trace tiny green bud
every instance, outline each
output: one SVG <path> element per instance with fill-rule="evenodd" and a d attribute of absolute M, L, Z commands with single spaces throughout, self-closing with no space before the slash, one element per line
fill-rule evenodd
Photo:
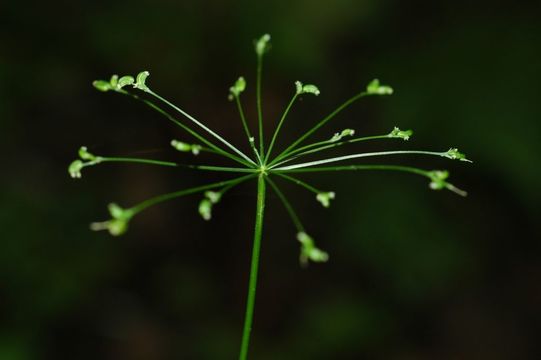
<path fill-rule="evenodd" d="M 398 127 L 394 127 L 394 128 L 388 135 L 389 138 L 401 138 L 406 141 L 409 140 L 410 136 L 412 136 L 413 132 L 412 130 L 408 130 L 404 131 L 399 129 Z"/>
<path fill-rule="evenodd" d="M 339 133 L 335 133 L 331 139 L 328 141 L 333 142 L 335 142 L 340 141 L 343 137 L 348 136 L 352 136 L 355 134 L 355 130 L 351 129 L 344 129 Z"/>
<path fill-rule="evenodd" d="M 84 166 L 84 163 L 80 160 L 75 160 L 69 165 L 68 170 L 69 173 L 72 178 L 82 178 L 81 171 Z"/>
<path fill-rule="evenodd" d="M 119 90 L 123 88 L 124 86 L 133 85 L 134 81 L 134 78 L 131 76 L 122 76 L 118 81 L 118 83 L 116 87 Z"/>
<path fill-rule="evenodd" d="M 116 75 L 112 75 L 109 82 L 113 89 L 115 89 L 117 87 L 118 83 L 118 75 L 114 74 Z"/>
<path fill-rule="evenodd" d="M 204 148 L 200 145 L 196 144 L 190 144 L 186 143 L 176 140 L 172 140 L 170 144 L 173 147 L 178 151 L 185 152 L 189 152 L 191 151 L 193 155 L 198 155 L 201 151 Z"/>
<path fill-rule="evenodd" d="M 115 219 L 119 219 L 127 217 L 127 211 L 119 206 L 118 204 L 114 203 L 110 203 L 108 206 L 108 210 L 111 216 Z"/>
<path fill-rule="evenodd" d="M 219 202 L 221 198 L 222 193 L 214 191 L 207 191 L 204 193 L 204 197 L 199 204 L 198 210 L 200 215 L 202 216 L 204 220 L 210 220 L 212 215 L 212 209 L 213 205 Z"/>
<path fill-rule="evenodd" d="M 92 84 L 96 89 L 100 91 L 105 92 L 112 90 L 113 90 L 113 88 L 110 83 L 104 80 L 96 80 L 92 82 Z"/>
<path fill-rule="evenodd" d="M 108 228 L 110 234 L 114 236 L 118 236 L 124 234 L 128 229 L 128 221 L 123 219 L 114 219 L 109 221 Z"/>
<path fill-rule="evenodd" d="M 255 50 L 257 55 L 260 56 L 264 55 L 264 54 L 270 50 L 270 40 L 271 38 L 269 34 L 264 34 L 260 39 L 256 40 L 255 45 Z"/>
<path fill-rule="evenodd" d="M 86 166 L 95 165 L 103 161 L 103 157 L 96 156 L 89 152 L 85 146 L 80 146 L 78 153 L 80 159 L 74 161 L 69 165 L 68 170 L 69 173 L 72 178 L 81 178 L 81 170 Z M 81 161 L 85 160 L 86 162 Z"/>
<path fill-rule="evenodd" d="M 322 192 L 317 194 L 316 199 L 324 206 L 322 207 L 328 208 L 330 205 L 330 200 L 335 199 L 335 193 L 333 192 Z"/>
<path fill-rule="evenodd" d="M 133 87 L 144 91 L 150 91 L 150 90 L 145 83 L 147 81 L 146 80 L 150 74 L 148 71 L 143 71 L 139 73 L 136 78 L 136 82 Z"/>
<path fill-rule="evenodd" d="M 212 209 L 212 201 L 206 198 L 200 201 L 199 205 L 198 210 L 203 219 L 207 221 L 211 219 L 212 213 L 211 215 Z"/>
<path fill-rule="evenodd" d="M 299 95 L 307 93 L 313 94 L 317 96 L 320 94 L 320 90 L 314 85 L 310 84 L 304 85 L 299 81 L 295 81 L 296 90 L 296 94 Z"/>
<path fill-rule="evenodd" d="M 113 236 L 118 236 L 123 234 L 127 231 L 128 227 L 128 221 L 121 219 L 113 219 L 108 221 L 100 222 L 94 222 L 90 224 L 90 230 L 96 231 L 107 230 Z"/>
<path fill-rule="evenodd" d="M 465 155 L 465 154 L 459 152 L 457 148 L 450 148 L 444 156 L 451 159 L 456 160 L 464 161 L 468 162 L 472 162 L 472 161 L 467 159 Z"/>
<path fill-rule="evenodd" d="M 90 224 L 90 228 L 95 231 L 108 230 L 111 235 L 116 236 L 121 235 L 127 231 L 129 221 L 133 215 L 132 211 L 129 209 L 124 209 L 118 205 L 114 203 L 110 203 L 108 206 L 108 210 L 112 218 L 112 219 L 102 222 L 95 222 Z"/>
<path fill-rule="evenodd" d="M 313 94 L 317 96 L 320 94 L 320 90 L 314 85 L 312 84 L 308 84 L 303 86 L 303 93 L 309 93 Z"/>
<path fill-rule="evenodd" d="M 393 93 L 393 89 L 389 86 L 385 85 L 381 85 L 378 79 L 373 79 L 368 85 L 366 89 L 367 93 L 371 95 L 390 95 Z"/>
<path fill-rule="evenodd" d="M 297 233 L 297 240 L 303 245 L 309 246 L 313 246 L 314 243 L 312 238 L 306 233 L 301 231 Z"/>
<path fill-rule="evenodd" d="M 172 140 L 170 144 L 171 144 L 172 147 L 179 151 L 184 152 L 188 152 L 192 150 L 192 146 L 189 144 L 176 140 Z"/>
<path fill-rule="evenodd" d="M 192 144 L 191 147 L 191 151 L 193 155 L 198 155 L 202 149 L 202 146 L 197 144 Z"/>
<path fill-rule="evenodd" d="M 134 78 L 131 76 L 124 76 L 119 79 L 118 75 L 112 75 L 109 82 L 102 80 L 95 80 L 92 85 L 97 89 L 104 92 L 112 90 L 117 91 L 121 90 L 125 86 L 134 84 Z"/>
<path fill-rule="evenodd" d="M 428 176 L 430 177 L 431 181 L 429 185 L 430 188 L 434 190 L 439 190 L 443 189 L 447 187 L 447 182 L 445 181 L 448 177 L 449 176 L 449 172 L 444 170 L 436 170 L 428 172 Z"/>
<path fill-rule="evenodd" d="M 326 262 L 329 257 L 327 253 L 317 248 L 313 240 L 309 235 L 302 231 L 297 234 L 297 239 L 301 244 L 301 253 L 299 258 L 301 265 L 306 266 L 309 260 L 315 262 Z"/>
<path fill-rule="evenodd" d="M 440 190 L 445 188 L 461 196 L 467 196 L 467 192 L 458 188 L 451 184 L 446 181 L 449 175 L 449 171 L 439 170 L 430 171 L 427 175 L 431 180 L 429 187 L 434 190 Z"/>
<path fill-rule="evenodd" d="M 222 194 L 220 192 L 212 191 L 206 191 L 204 194 L 207 199 L 213 204 L 215 204 L 219 202 L 221 198 Z"/>
<path fill-rule="evenodd" d="M 92 154 L 89 152 L 88 151 L 86 146 L 81 146 L 78 153 L 80 158 L 83 160 L 87 160 L 91 161 L 96 160 L 96 156 Z"/>
<path fill-rule="evenodd" d="M 325 252 L 315 247 L 311 249 L 310 250 L 307 255 L 308 259 L 314 262 L 326 262 L 328 259 L 328 254 Z"/>
<path fill-rule="evenodd" d="M 235 83 L 229 90 L 230 91 L 229 100 L 233 100 L 235 97 L 239 97 L 239 96 L 246 88 L 246 83 L 245 79 L 241 76 L 242 77 L 239 77 Z"/>
<path fill-rule="evenodd" d="M 303 89 L 303 85 L 300 81 L 296 81 L 295 83 L 296 89 L 296 94 L 298 95 L 302 93 Z"/>

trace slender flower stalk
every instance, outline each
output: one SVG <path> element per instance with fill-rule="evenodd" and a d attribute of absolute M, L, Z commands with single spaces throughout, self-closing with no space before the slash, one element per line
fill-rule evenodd
<path fill-rule="evenodd" d="M 235 153 L 244 159 L 252 165 L 257 165 L 253 160 L 243 153 L 233 145 L 202 123 L 197 120 L 190 115 L 185 112 L 181 109 L 164 98 L 153 92 L 149 90 L 147 92 L 161 101 L 165 103 L 189 119 L 208 133 L 221 142 Z"/>
<path fill-rule="evenodd" d="M 276 128 L 271 141 L 265 157 L 265 163 L 269 161 L 268 160 L 270 156 L 276 140 L 284 121 L 286 118 L 290 110 L 298 96 L 298 95 L 299 94 L 295 93 L 286 108 Z"/>
<path fill-rule="evenodd" d="M 285 160 L 275 165 L 270 168 L 275 168 L 278 170 L 287 170 L 299 168 L 308 167 L 324 164 L 341 161 L 360 158 L 365 157 L 370 157 L 392 155 L 419 154 L 424 155 L 439 156 L 454 159 L 449 153 L 449 151 L 445 152 L 422 151 L 416 150 L 400 150 L 398 151 L 391 151 L 377 152 L 365 153 L 353 154 L 309 162 L 292 165 L 289 166 L 279 167 L 290 160 Z M 472 162 L 469 160 L 464 158 L 462 161 Z"/>
<path fill-rule="evenodd" d="M 241 121 L 250 146 L 256 157 L 258 165 L 262 165 L 263 163 L 261 157 L 258 151 L 255 146 L 255 140 L 251 133 L 248 125 L 240 98 L 241 93 L 245 91 L 246 85 L 246 81 L 241 75 L 232 87 L 230 87 L 230 91 L 229 100 L 235 100 Z"/>
<path fill-rule="evenodd" d="M 288 115 L 293 105 L 298 97 L 303 94 L 312 94 L 318 96 L 320 93 L 319 89 L 314 85 L 310 84 L 304 85 L 299 81 L 295 81 L 296 91 L 286 108 L 276 128 L 271 141 L 269 148 L 265 157 L 265 163 L 267 163 L 269 159 L 276 140 L 284 122 Z"/>
<path fill-rule="evenodd" d="M 242 360 L 246 359 L 248 355 L 249 343 L 252 328 L 256 294 L 259 263 L 261 244 L 263 225 L 263 220 L 265 205 L 266 191 L 265 180 L 265 176 L 262 172 L 258 177 L 257 188 L 257 194 L 256 215 L 252 253 L 248 290 L 245 319 L 244 323 L 240 354 L 238 359 Z"/>
<path fill-rule="evenodd" d="M 304 232 L 305 229 L 297 214 L 290 203 L 287 198 L 280 189 L 271 178 L 267 178 L 268 183 L 269 183 L 283 204 L 290 217 L 298 232 Z"/>
<path fill-rule="evenodd" d="M 242 127 L 253 154 L 245 154 L 232 143 L 203 123 L 148 87 L 146 81 L 150 73 L 144 70 L 135 76 L 128 75 L 120 77 L 114 74 L 109 80 L 96 80 L 93 84 L 95 88 L 103 92 L 115 92 L 142 102 L 162 115 L 194 138 L 195 143 L 177 138 L 170 140 L 171 149 L 178 156 L 191 156 L 196 159 L 202 151 L 231 162 L 235 165 L 169 162 L 155 159 L 94 155 L 84 146 L 79 149 L 78 158 L 69 165 L 68 172 L 73 179 L 82 178 L 82 169 L 109 162 L 128 163 L 169 167 L 173 171 L 194 170 L 231 173 L 237 177 L 155 196 L 127 208 L 114 203 L 108 204 L 109 220 L 91 223 L 91 230 L 107 230 L 111 235 L 118 236 L 126 232 L 132 219 L 149 208 L 167 201 L 198 193 L 203 195 L 199 200 L 198 213 L 204 221 L 211 221 L 215 208 L 231 191 L 244 182 L 257 179 L 255 222 L 246 304 L 246 309 L 239 356 L 240 360 L 248 359 L 255 308 L 256 295 L 263 231 L 263 222 L 266 203 L 267 185 L 271 187 L 291 219 L 297 235 L 291 237 L 299 242 L 299 259 L 301 266 L 305 267 L 310 263 L 322 263 L 328 261 L 330 255 L 317 247 L 313 238 L 308 234 L 292 204 L 275 180 L 278 179 L 296 184 L 302 189 L 309 191 L 323 207 L 328 208 L 336 195 L 334 191 L 324 191 L 300 178 L 305 173 L 361 171 L 390 171 L 414 174 L 429 179 L 429 188 L 433 190 L 446 189 L 464 197 L 467 193 L 448 182 L 449 172 L 445 170 L 426 170 L 408 166 L 394 165 L 353 164 L 336 166 L 322 166 L 335 163 L 372 157 L 403 155 L 421 155 L 441 157 L 466 162 L 472 162 L 454 147 L 445 152 L 418 150 L 392 150 L 369 152 L 356 152 L 341 156 L 325 157 L 305 162 L 298 162 L 299 158 L 314 154 L 324 154 L 327 150 L 367 141 L 394 139 L 410 140 L 412 130 L 403 131 L 396 127 L 388 134 L 355 136 L 356 130 L 345 129 L 329 137 L 301 146 L 308 138 L 351 105 L 366 96 L 385 96 L 393 94 L 393 89 L 376 79 L 370 82 L 365 89 L 341 104 L 274 157 L 273 153 L 286 120 L 298 98 L 304 94 L 319 95 L 321 91 L 314 85 L 295 82 L 295 92 L 276 124 L 266 152 L 261 90 L 264 55 L 270 50 L 270 37 L 267 33 L 254 42 L 257 59 L 256 85 L 257 129 L 257 144 L 247 121 L 240 97 L 247 87 L 245 78 L 240 76 L 229 90 L 229 99 L 235 101 Z M 168 112 L 180 115 L 180 119 Z"/>
<path fill-rule="evenodd" d="M 292 151 L 301 143 L 309 137 L 316 131 L 328 122 L 337 115 L 343 110 L 352 104 L 356 101 L 367 95 L 365 92 L 361 92 L 346 101 L 324 118 L 318 123 L 295 141 L 277 156 L 274 161 L 277 162 L 284 158 L 286 156 Z"/>
<path fill-rule="evenodd" d="M 373 140 L 393 138 L 398 138 L 407 141 L 413 133 L 412 130 L 403 131 L 396 127 L 390 132 L 389 134 L 381 135 L 358 137 L 349 140 L 339 141 L 345 136 L 354 136 L 355 131 L 351 129 L 346 129 L 339 133 L 334 134 L 332 138 L 328 140 L 318 142 L 298 148 L 290 152 L 287 157 L 289 161 L 306 155 L 341 146 L 348 144 L 352 144 L 357 142 Z M 275 165 L 273 162 L 269 166 Z"/>
<path fill-rule="evenodd" d="M 154 165 L 173 167 L 180 166 L 177 163 L 157 160 L 125 157 L 111 157 L 97 156 L 89 152 L 86 146 L 81 146 L 78 152 L 80 159 L 75 160 L 69 165 L 68 170 L 69 173 L 72 178 L 81 178 L 82 176 L 81 172 L 83 168 L 92 166 L 107 162 L 136 163 Z"/>
<path fill-rule="evenodd" d="M 264 54 L 270 50 L 270 38 L 271 38 L 269 34 L 264 34 L 261 38 L 256 41 L 255 45 L 255 49 L 257 56 L 257 69 L 256 92 L 256 98 L 258 119 L 259 141 L 259 153 L 261 157 L 264 157 L 264 135 L 263 122 L 262 103 L 261 96 L 262 74 L 263 62 Z"/>

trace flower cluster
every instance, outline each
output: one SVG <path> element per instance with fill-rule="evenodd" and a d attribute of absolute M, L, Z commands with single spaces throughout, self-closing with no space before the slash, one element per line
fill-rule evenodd
<path fill-rule="evenodd" d="M 393 88 L 374 79 L 361 91 L 337 107 L 277 154 L 273 154 L 279 134 L 296 101 L 306 95 L 320 96 L 321 92 L 317 86 L 295 81 L 291 98 L 277 122 L 270 140 L 265 136 L 261 92 L 263 56 L 270 50 L 270 36 L 266 34 L 254 42 L 257 59 L 256 99 L 257 111 L 257 122 L 256 131 L 252 133 L 253 123 L 245 116 L 241 96 L 249 88 L 245 76 L 240 76 L 229 89 L 229 98 L 236 106 L 250 151 L 246 153 L 181 108 L 151 90 L 147 83 L 150 72 L 143 71 L 136 75 L 113 76 L 108 80 L 97 80 L 92 83 L 96 89 L 103 92 L 114 92 L 131 97 L 154 109 L 197 141 L 193 143 L 174 139 L 170 144 L 176 151 L 198 155 L 202 150 L 231 161 L 232 166 L 219 166 L 199 163 L 191 165 L 145 158 L 95 156 L 84 146 L 79 149 L 79 157 L 68 166 L 69 175 L 76 179 L 81 178 L 83 168 L 107 162 L 122 162 L 174 167 L 184 169 L 231 173 L 233 177 L 227 180 L 176 191 L 145 200 L 127 209 L 113 203 L 108 206 L 110 220 L 92 223 L 91 230 L 106 230 L 112 235 L 117 236 L 125 233 L 132 218 L 148 208 L 169 200 L 197 193 L 204 194 L 197 208 L 201 217 L 206 221 L 211 220 L 214 206 L 220 202 L 228 191 L 247 180 L 257 180 L 258 186 L 253 254 L 246 319 L 240 359 L 245 359 L 250 331 L 259 255 L 259 247 L 261 242 L 267 185 L 271 187 L 284 206 L 296 229 L 297 239 L 300 244 L 300 263 L 304 266 L 311 262 L 327 262 L 329 254 L 317 247 L 312 237 L 308 235 L 298 215 L 277 182 L 281 181 L 293 183 L 314 194 L 316 199 L 323 207 L 328 208 L 336 195 L 334 191 L 323 191 L 297 177 L 305 173 L 356 171 L 394 171 L 418 175 L 428 179 L 430 189 L 436 190 L 447 189 L 465 197 L 466 193 L 448 182 L 449 173 L 445 170 L 427 170 L 402 165 L 386 164 L 377 165 L 361 163 L 335 164 L 370 157 L 388 157 L 398 155 L 436 156 L 459 161 L 472 162 L 455 147 L 446 151 L 406 150 L 394 150 L 371 152 L 355 151 L 337 156 L 321 156 L 337 148 L 348 148 L 368 141 L 392 139 L 409 140 L 414 132 L 396 127 L 382 134 L 357 136 L 357 131 L 347 128 L 312 144 L 306 141 L 348 107 L 362 98 L 373 96 L 387 96 L 393 94 Z M 319 155 L 321 157 L 306 161 L 299 160 L 310 155 Z"/>

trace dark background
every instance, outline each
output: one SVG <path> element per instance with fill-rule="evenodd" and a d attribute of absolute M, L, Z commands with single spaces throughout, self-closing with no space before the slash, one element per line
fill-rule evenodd
<path fill-rule="evenodd" d="M 330 209 L 322 209 L 310 194 L 288 184 L 282 184 L 309 231 L 330 256 L 328 264 L 299 268 L 295 230 L 277 198 L 269 192 L 251 355 L 256 359 L 537 359 L 540 354 L 541 265 L 539 261 L 540 139 L 541 22 L 539 2 L 484 1 L 306 0 L 264 2 L 244 1 L 142 1 L 42 2 L 6 0 L 0 3 L 0 144 L 2 152 L 0 214 L 0 360 L 53 359 L 234 359 L 240 346 L 255 207 L 255 183 L 247 184 L 231 192 L 215 209 L 213 221 L 206 224 L 197 214 L 198 195 L 155 207 L 134 219 L 126 236 L 115 238 L 88 230 L 88 222 L 107 219 L 106 204 L 113 200 L 128 206 L 154 195 L 213 181 L 226 175 L 135 165 L 104 165 L 84 171 L 82 180 L 72 180 L 65 170 L 82 144 L 98 154 L 194 161 L 191 156 L 174 152 L 168 145 L 171 138 L 192 139 L 150 110 L 126 97 L 96 92 L 90 84 L 93 79 L 151 70 L 150 86 L 241 146 L 246 144 L 235 107 L 227 101 L 227 89 L 239 75 L 246 75 L 249 93 L 244 100 L 250 116 L 254 113 L 255 58 L 252 40 L 266 32 L 272 34 L 273 49 L 264 60 L 264 107 L 267 130 L 272 128 L 292 93 L 295 79 L 317 84 L 323 93 L 317 98 L 306 95 L 295 107 L 285 126 L 282 147 L 376 76 L 396 89 L 392 97 L 364 99 L 340 115 L 314 137 L 321 140 L 348 126 L 360 134 L 382 134 L 397 126 L 416 130 L 410 142 L 387 141 L 356 146 L 356 150 L 405 148 L 443 150 L 456 146 L 474 160 L 474 164 L 419 157 L 385 158 L 380 163 L 401 163 L 451 171 L 451 181 L 470 192 L 468 198 L 428 190 L 426 180 L 408 174 L 363 172 L 302 176 L 307 181 L 338 194 Z M 231 164 L 207 155 L 194 160 L 224 165 Z"/>

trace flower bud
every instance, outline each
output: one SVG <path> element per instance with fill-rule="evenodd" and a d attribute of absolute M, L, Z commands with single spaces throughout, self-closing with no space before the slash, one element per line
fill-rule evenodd
<path fill-rule="evenodd" d="M 335 197 L 335 193 L 333 192 L 322 192 L 317 194 L 316 199 L 326 208 L 328 208 L 330 205 L 330 200 L 334 199 Z"/>
<path fill-rule="evenodd" d="M 381 85 L 378 79 L 373 79 L 368 85 L 366 89 L 367 93 L 371 95 L 390 95 L 393 93 L 393 89 L 389 86 L 385 85 Z"/>
<path fill-rule="evenodd" d="M 327 253 L 317 248 L 313 240 L 309 235 L 302 231 L 297 234 L 297 239 L 301 244 L 301 253 L 299 258 L 301 265 L 306 266 L 308 263 L 308 261 L 319 262 L 327 262 L 329 257 Z"/>
<path fill-rule="evenodd" d="M 394 127 L 394 128 L 388 135 L 388 137 L 393 138 L 401 138 L 406 141 L 409 140 L 410 136 L 412 136 L 413 132 L 412 130 L 408 130 L 404 131 L 399 129 L 398 127 Z"/>
<path fill-rule="evenodd" d="M 299 81 L 295 81 L 296 90 L 296 94 L 299 95 L 307 93 L 313 94 L 317 96 L 320 94 L 320 90 L 316 86 L 312 84 L 308 84 L 304 85 Z"/>
<path fill-rule="evenodd" d="M 150 90 L 145 83 L 147 81 L 146 80 L 150 74 L 148 71 L 143 71 L 139 73 L 136 78 L 136 82 L 133 87 L 144 91 L 150 91 Z"/>
<path fill-rule="evenodd" d="M 269 34 L 264 34 L 262 37 L 255 42 L 255 50 L 257 55 L 260 56 L 264 55 L 264 54 L 270 50 L 270 40 L 271 38 Z"/>

